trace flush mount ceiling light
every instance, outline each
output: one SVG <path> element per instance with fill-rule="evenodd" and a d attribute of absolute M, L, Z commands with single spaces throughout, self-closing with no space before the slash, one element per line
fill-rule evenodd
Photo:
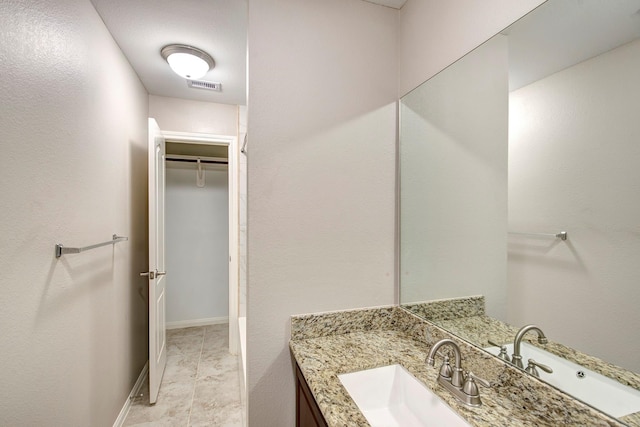
<path fill-rule="evenodd" d="M 161 48 L 161 56 L 167 61 L 174 72 L 184 78 L 193 79 L 198 79 L 204 76 L 210 69 L 214 68 L 215 63 L 212 57 L 201 49 L 186 45 L 173 44 Z"/>

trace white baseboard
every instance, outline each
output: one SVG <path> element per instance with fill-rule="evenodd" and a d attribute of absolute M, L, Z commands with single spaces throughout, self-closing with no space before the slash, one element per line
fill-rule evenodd
<path fill-rule="evenodd" d="M 174 329 L 192 327 L 209 325 L 218 324 L 229 323 L 229 317 L 217 317 L 215 318 L 210 318 L 187 320 L 183 321 L 169 322 L 166 323 L 166 329 Z"/>
<path fill-rule="evenodd" d="M 118 416 L 113 425 L 113 427 L 121 427 L 123 424 L 128 414 L 131 407 L 131 403 L 132 399 L 138 395 L 148 373 L 148 368 L 149 366 L 148 361 L 143 368 L 127 399 L 122 408 Z"/>
<path fill-rule="evenodd" d="M 240 391 L 242 414 L 242 427 L 246 427 L 248 422 L 246 386 L 246 317 L 239 317 L 238 324 L 240 343 L 239 342 L 240 351 L 238 355 L 238 363 L 240 368 L 238 373 L 240 385 Z"/>

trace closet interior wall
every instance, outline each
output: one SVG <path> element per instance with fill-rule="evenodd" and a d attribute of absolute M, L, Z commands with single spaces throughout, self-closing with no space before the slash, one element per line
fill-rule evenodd
<path fill-rule="evenodd" d="M 228 168 L 223 159 L 227 157 L 227 146 L 208 146 L 196 144 L 173 144 L 169 142 L 167 146 L 166 179 L 166 222 L 167 308 L 167 328 L 175 328 L 228 322 L 229 289 L 229 211 Z M 215 157 L 215 163 L 206 161 Z M 170 159 L 179 156 L 180 161 Z M 199 156 L 202 162 L 197 162 Z"/>

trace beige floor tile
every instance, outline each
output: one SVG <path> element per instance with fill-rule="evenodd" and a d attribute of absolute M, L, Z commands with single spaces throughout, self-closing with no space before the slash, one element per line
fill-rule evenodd
<path fill-rule="evenodd" d="M 213 352 L 208 352 L 202 354 L 198 368 L 197 377 L 198 379 L 202 379 L 219 376 L 230 372 L 237 375 L 239 369 L 237 356 L 230 355 L 228 352 L 223 353 Z"/>
<path fill-rule="evenodd" d="M 167 355 L 178 354 L 197 354 L 201 353 L 203 344 L 203 335 L 189 335 L 187 336 L 177 336 L 167 340 Z"/>
<path fill-rule="evenodd" d="M 145 422 L 133 424 L 126 424 L 127 427 L 175 427 L 184 425 L 186 425 L 181 423 L 177 420 L 173 421 L 169 420 L 170 421 L 155 421 Z"/>
<path fill-rule="evenodd" d="M 206 333 L 210 333 L 227 336 L 229 327 L 228 323 L 224 323 L 220 324 L 208 325 L 204 327 Z"/>
<path fill-rule="evenodd" d="M 214 332 L 206 331 L 204 338 L 204 346 L 205 350 L 224 349 L 228 350 L 229 344 L 228 337 L 228 333 L 224 332 Z"/>
<path fill-rule="evenodd" d="M 219 378 L 210 378 L 206 380 L 198 380 L 196 383 L 190 419 L 190 426 L 240 426 L 242 415 L 240 401 L 238 382 L 232 380 L 233 376 L 232 373 L 227 373 L 227 379 L 224 374 Z"/>
<path fill-rule="evenodd" d="M 180 426 L 187 426 L 192 399 L 194 391 L 194 381 L 186 381 L 188 382 L 168 383 L 163 383 L 159 393 L 156 405 L 149 405 L 148 396 L 138 397 L 132 402 L 132 406 L 126 419 L 124 425 L 129 426 L 146 423 L 170 423 L 167 425 Z"/>
<path fill-rule="evenodd" d="M 239 401 L 240 397 L 240 388 L 237 373 L 230 371 L 196 380 L 195 387 L 194 400 L 193 404 L 200 403 L 206 403 L 206 401 L 213 401 L 220 405 L 224 406 Z"/>
<path fill-rule="evenodd" d="M 207 326 L 199 326 L 197 327 L 192 327 L 176 329 L 170 329 L 166 331 L 168 339 L 173 337 L 188 336 L 198 335 L 203 336 L 206 330 L 207 330 Z"/>
<path fill-rule="evenodd" d="M 214 426 L 219 427 L 242 427 L 242 416 L 240 404 L 238 402 L 236 405 L 222 408 L 218 408 L 210 412 L 201 412 L 194 410 L 191 415 L 190 420 L 189 427 L 210 427 Z"/>
<path fill-rule="evenodd" d="M 148 382 L 143 386 L 141 395 L 133 399 L 131 409 L 124 423 L 126 427 L 174 427 L 201 426 L 242 427 L 242 409 L 240 401 L 238 359 L 228 353 L 228 324 L 201 327 L 180 329 L 167 331 L 167 363 L 157 403 L 153 406 L 148 405 Z"/>
<path fill-rule="evenodd" d="M 201 355 L 197 353 L 193 353 L 191 354 L 168 354 L 167 359 L 167 363 L 162 381 L 167 383 L 176 382 L 183 382 L 195 379 Z"/>

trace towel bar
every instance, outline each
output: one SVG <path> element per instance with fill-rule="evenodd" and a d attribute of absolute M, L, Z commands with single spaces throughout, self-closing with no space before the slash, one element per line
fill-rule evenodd
<path fill-rule="evenodd" d="M 523 235 L 534 236 L 547 237 L 551 237 L 558 238 L 562 240 L 567 240 L 568 235 L 566 231 L 562 231 L 560 232 L 555 234 L 539 233 L 535 233 L 513 232 L 507 232 L 510 234 Z"/>
<path fill-rule="evenodd" d="M 78 253 L 90 250 L 96 248 L 108 245 L 112 245 L 119 242 L 128 240 L 128 237 L 114 235 L 112 236 L 112 240 L 88 246 L 76 248 L 77 247 L 65 247 L 61 244 L 57 244 L 55 247 L 55 254 L 56 258 L 60 258 L 63 255 L 67 254 Z"/>

